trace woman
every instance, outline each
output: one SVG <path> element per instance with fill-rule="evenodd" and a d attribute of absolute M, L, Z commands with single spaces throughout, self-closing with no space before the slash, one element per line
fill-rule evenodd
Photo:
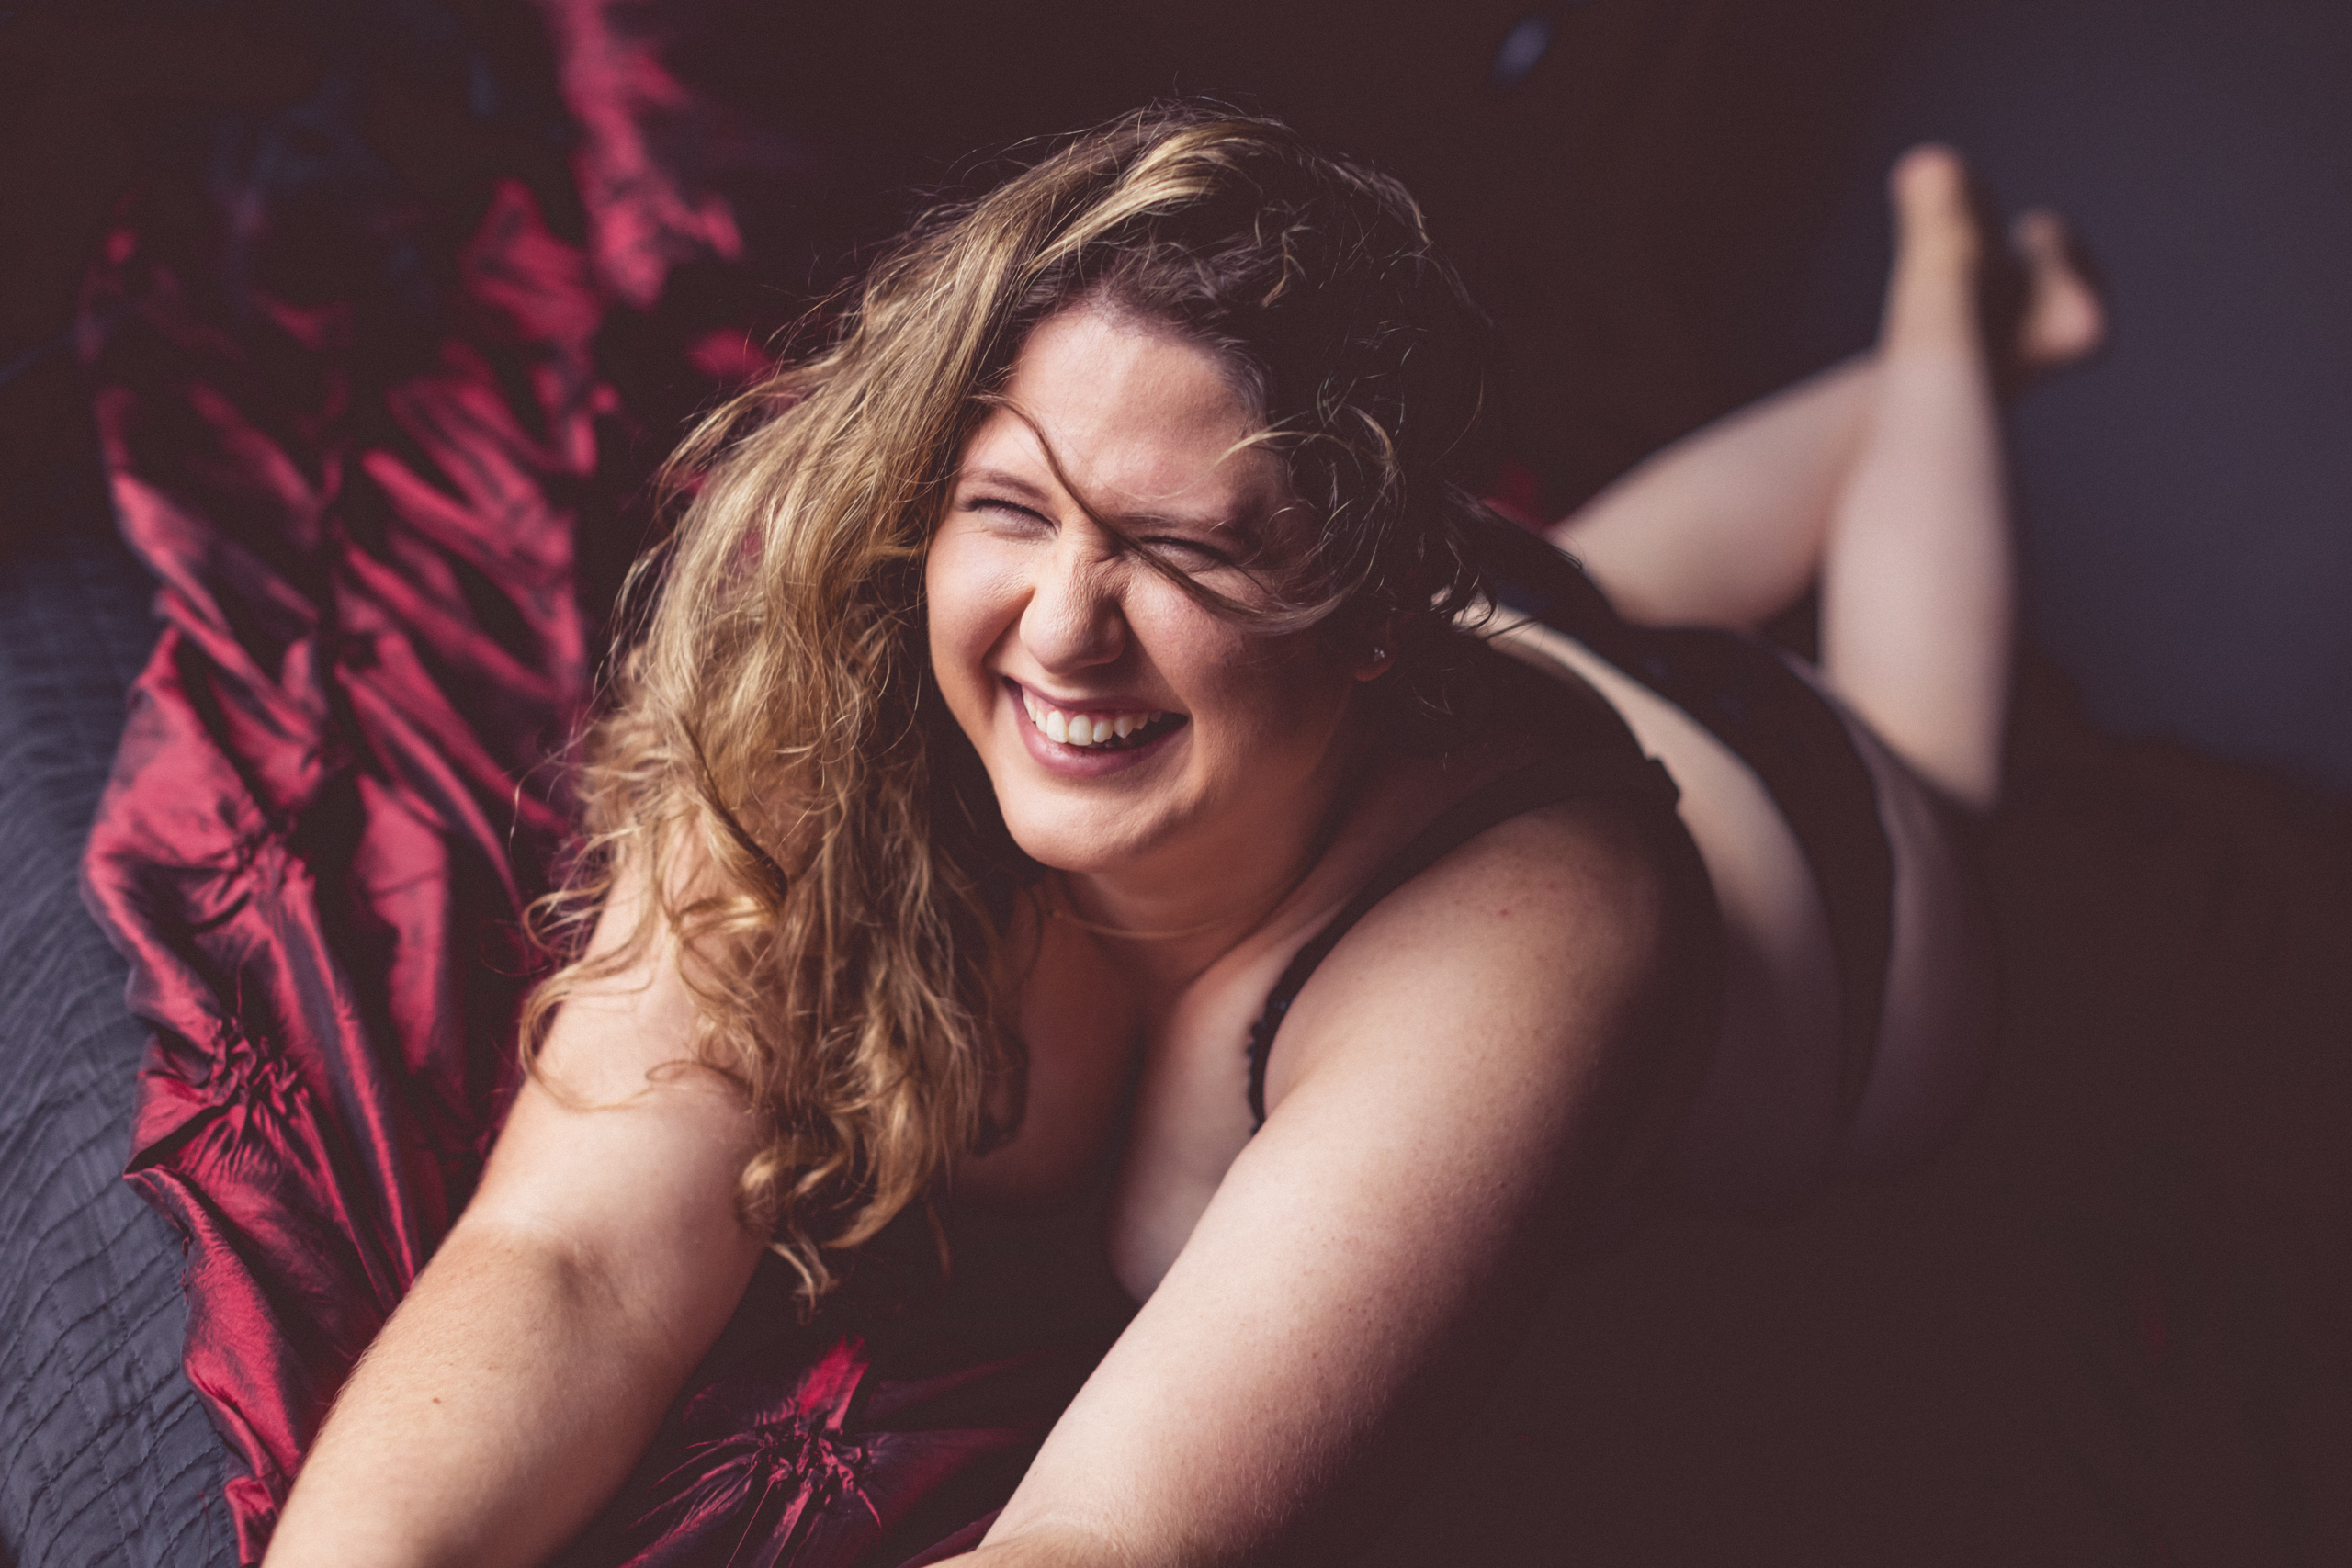
<path fill-rule="evenodd" d="M 878 268 L 835 346 L 740 402 L 688 448 L 698 489 L 588 773 L 591 938 L 539 998 L 545 1039 L 476 1199 L 346 1388 L 282 1517 L 271 1562 L 534 1562 L 579 1530 L 622 1476 L 772 1247 L 821 1304 L 895 1221 L 933 1213 L 977 1263 L 975 1233 L 1010 1213 L 1080 1214 L 1138 1311 L 1060 1418 L 972 1562 L 1236 1562 L 1343 1539 L 1422 1427 L 1487 1366 L 1563 1238 L 1611 1217 L 1676 1141 L 1701 1186 L 1763 1199 L 1795 1191 L 1828 1164 L 1898 1158 L 1953 1112 L 1977 1043 L 1963 899 L 1935 792 L 1982 809 L 1996 790 L 2009 608 L 1990 365 L 1976 320 L 1979 237 L 1955 160 L 1915 152 L 1895 172 L 1902 243 L 1881 348 L 1657 457 L 1561 529 L 1631 617 L 1750 626 L 1822 579 L 1826 683 L 1860 716 L 1849 725 L 1771 657 L 1701 635 L 1647 637 L 1616 623 L 1573 573 L 1476 504 L 1476 319 L 1401 189 L 1266 122 L 1183 107 L 1140 113 L 1072 141 L 967 210 L 928 222 Z M 2030 289 L 2017 362 L 2030 368 L 2089 347 L 2097 311 L 2046 224 L 2020 235 Z M 1736 709 L 1750 698 L 1812 726 L 1836 757 L 1740 758 Z M 1668 784 L 1596 691 L 1673 771 Z"/>

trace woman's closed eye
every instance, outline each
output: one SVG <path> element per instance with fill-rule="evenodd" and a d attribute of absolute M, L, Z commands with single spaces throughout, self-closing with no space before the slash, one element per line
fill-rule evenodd
<path fill-rule="evenodd" d="M 1135 541 L 1139 547 L 1152 551 L 1172 564 L 1191 570 L 1235 565 L 1233 558 L 1221 549 L 1200 539 L 1187 536 L 1160 535 L 1145 536 Z"/>
<path fill-rule="evenodd" d="M 1166 565 L 1190 574 L 1239 566 L 1236 557 L 1221 547 L 1197 536 L 1165 533 L 1126 536 L 1124 547 L 1151 554 Z M 1058 530 L 1054 520 L 1033 506 L 1002 495 L 982 492 L 957 500 L 955 510 L 983 518 L 993 530 L 1023 536 L 1049 534 Z"/>
<path fill-rule="evenodd" d="M 1051 521 L 1035 509 L 1004 497 L 981 494 L 965 498 L 957 502 L 959 512 L 988 516 L 995 525 L 1021 529 L 1033 528 L 1049 530 L 1053 527 Z"/>

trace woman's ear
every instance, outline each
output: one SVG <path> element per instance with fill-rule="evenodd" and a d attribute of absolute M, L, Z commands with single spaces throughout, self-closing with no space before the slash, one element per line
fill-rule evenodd
<path fill-rule="evenodd" d="M 1394 616 L 1385 618 L 1366 632 L 1352 667 L 1353 677 L 1361 682 L 1368 682 L 1377 679 L 1394 666 L 1396 626 Z"/>

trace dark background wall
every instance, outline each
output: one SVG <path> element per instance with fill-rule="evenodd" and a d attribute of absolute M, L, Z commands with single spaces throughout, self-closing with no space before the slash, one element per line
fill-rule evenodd
<path fill-rule="evenodd" d="M 2352 13 L 2317 0 L 1018 0 L 982 7 L 926 1 L 673 0 L 628 12 L 662 33 L 674 69 L 722 107 L 670 124 L 667 135 L 737 199 L 750 248 L 746 266 L 674 289 L 670 312 L 780 320 L 844 275 L 924 197 L 986 179 L 991 150 L 1093 120 L 1158 93 L 1208 90 L 1279 112 L 1397 171 L 1419 192 L 1505 330 L 1515 445 L 1555 506 L 1568 506 L 1662 441 L 1869 340 L 1885 250 L 1878 179 L 1894 150 L 1923 135 L 1957 141 L 2008 202 L 2055 201 L 2078 220 L 2111 285 L 2117 341 L 2106 360 L 2031 397 L 2016 418 L 2032 634 L 2103 724 L 2276 765 L 2339 794 L 2352 785 L 2352 654 L 2340 605 L 2352 592 L 2352 318 L 2342 260 L 2352 239 Z M 447 207 L 454 172 L 501 162 L 560 175 L 562 149 L 533 132 L 555 102 L 532 8 L 516 1 L 91 0 L 74 6 L 0 3 L 0 365 L 55 335 L 112 192 L 205 141 L 189 124 L 288 101 L 335 47 L 377 51 L 367 124 L 396 174 L 426 205 Z M 465 121 L 482 83 L 434 62 L 486 61 L 503 93 L 498 114 Z M 1515 32 L 1521 44 L 1520 72 L 1497 73 L 1498 50 Z"/>
<path fill-rule="evenodd" d="M 2352 778 L 2352 11 L 2299 0 L 2219 6 L 2175 0 L 1951 0 L 1927 9 L 1882 71 L 1869 120 L 1842 150 L 1849 161 L 1839 215 L 1821 232 L 1804 313 L 1789 344 L 1800 361 L 1866 331 L 1865 285 L 1883 256 L 1872 173 L 1893 148 L 1930 134 L 1964 145 L 2006 201 L 2054 203 L 2075 218 L 2107 275 L 2118 332 L 2106 360 L 2026 400 L 2015 419 L 2017 493 L 2027 546 L 2031 627 L 2042 649 L 2077 682 L 2095 716 L 2117 731 L 2178 736 L 2228 756 L 2262 760 L 2344 792 Z"/>
<path fill-rule="evenodd" d="M 2178 0 L 1603 0 L 1532 6 L 1524 0 L 1361 6 L 1325 0 L 1211 0 L 1178 9 L 1128 0 L 965 8 L 893 0 L 855 7 L 712 6 L 698 72 L 820 154 L 838 183 L 798 212 L 807 238 L 886 231 L 894 190 L 960 183 L 989 166 L 970 152 L 1094 118 L 1159 92 L 1207 90 L 1278 111 L 1395 169 L 1421 195 L 1506 332 L 1517 446 L 1556 505 L 1571 504 L 1654 446 L 1743 400 L 1869 341 L 1886 252 L 1880 175 L 1896 150 L 1929 136 L 1962 145 L 2006 203 L 2055 203 L 2075 219 L 2111 288 L 2116 341 L 2104 360 L 2030 397 L 2017 413 L 2015 462 L 2032 637 L 2102 724 L 2273 765 L 2340 794 L 2352 780 L 2352 14 L 2319 0 L 2260 0 L 2223 7 Z M 1522 74 L 1498 73 L 1498 51 L 1511 34 L 1546 45 Z"/>

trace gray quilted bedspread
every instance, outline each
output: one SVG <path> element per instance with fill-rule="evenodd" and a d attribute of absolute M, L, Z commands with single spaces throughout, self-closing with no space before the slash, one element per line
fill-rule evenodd
<path fill-rule="evenodd" d="M 10 893 L 0 904 L 0 1560 L 29 1567 L 233 1563 L 235 1553 L 221 1500 L 222 1448 L 180 1366 L 184 1323 L 178 1237 L 122 1180 L 132 1086 L 147 1035 L 123 1007 L 125 968 L 83 908 L 76 886 L 80 851 L 120 731 L 124 692 L 153 640 L 145 578 L 111 533 L 97 485 L 67 475 L 14 487 L 0 503 L 0 869 Z"/>

